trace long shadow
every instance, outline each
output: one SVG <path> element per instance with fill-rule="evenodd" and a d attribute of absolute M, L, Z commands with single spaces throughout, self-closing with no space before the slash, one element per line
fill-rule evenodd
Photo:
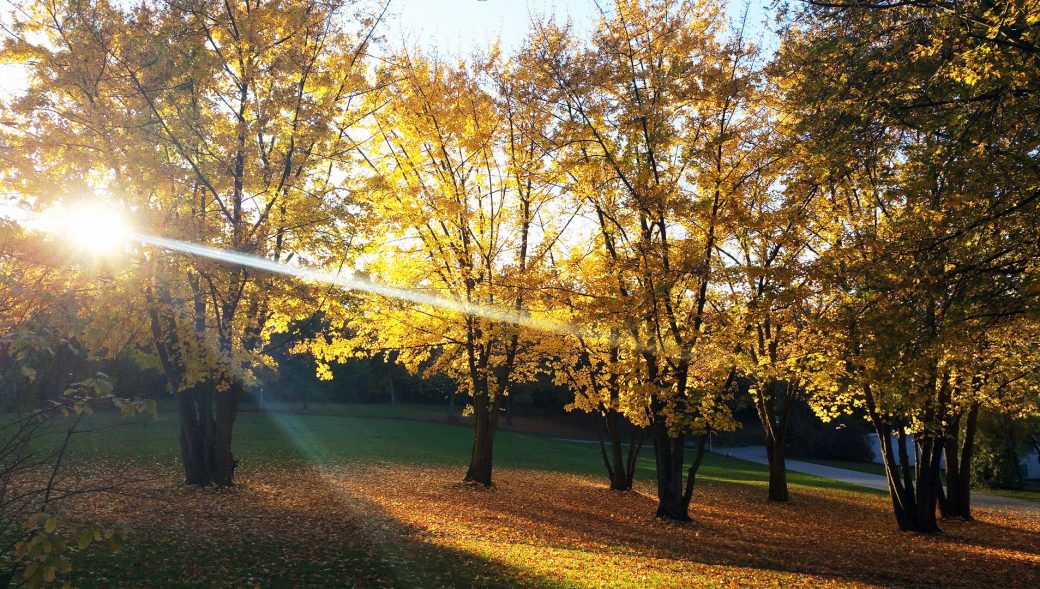
<path fill-rule="evenodd" d="M 995 523 L 990 518 L 1003 516 L 1000 511 L 986 510 L 981 515 L 979 510 L 974 510 L 976 519 L 969 521 L 955 520 L 941 520 L 940 525 L 946 536 L 951 542 L 997 550 L 1021 552 L 1035 556 L 1040 556 L 1040 531 L 1026 529 Z M 1032 517 L 1040 521 L 1040 512 Z"/>
<path fill-rule="evenodd" d="M 712 492 L 695 495 L 692 513 L 695 522 L 685 527 L 653 521 L 654 499 L 634 493 L 619 495 L 602 488 L 584 489 L 572 496 L 554 496 L 553 501 L 503 500 L 485 501 L 482 507 L 529 526 L 538 538 L 563 546 L 589 543 L 644 555 L 715 565 L 758 568 L 811 575 L 838 580 L 909 586 L 1040 586 L 1040 572 L 1030 563 L 989 551 L 969 550 L 974 547 L 991 547 L 1036 554 L 1037 533 L 1012 528 L 1001 542 L 984 529 L 999 527 L 981 522 L 966 524 L 976 529 L 958 528 L 955 536 L 923 537 L 898 532 L 883 503 L 875 506 L 828 497 L 797 497 L 788 505 L 776 505 L 751 497 L 747 489 L 737 489 L 735 485 L 719 484 Z M 593 494 L 610 506 L 611 514 L 581 505 L 582 497 Z M 821 521 L 820 514 L 830 514 Z"/>
<path fill-rule="evenodd" d="M 300 500 L 298 484 L 319 474 L 299 470 L 267 483 L 254 477 L 237 490 L 223 491 L 166 486 L 169 502 L 146 502 L 134 497 L 127 499 L 103 513 L 109 519 L 126 523 L 130 530 L 125 551 L 115 555 L 97 549 L 75 555 L 72 585 L 87 588 L 134 587 L 471 587 L 494 588 L 519 587 L 544 588 L 566 586 L 527 571 L 430 541 L 422 529 L 399 522 L 375 502 L 335 492 L 326 481 L 309 482 L 306 487 L 320 496 Z"/>
<path fill-rule="evenodd" d="M 693 510 L 695 524 L 684 527 L 666 526 L 653 519 L 654 499 L 636 494 L 615 496 L 579 477 L 573 491 L 547 497 L 536 489 L 518 490 L 516 481 L 477 500 L 481 507 L 524 522 L 548 545 L 580 547 L 587 543 L 688 562 L 765 569 L 884 584 L 974 586 L 983 582 L 1008 586 L 1040 586 L 1040 575 L 1022 558 L 1009 557 L 1000 550 L 1036 555 L 1036 533 L 986 522 L 948 526 L 948 533 L 934 539 L 898 533 L 887 503 L 855 495 L 845 499 L 796 489 L 792 504 L 780 507 L 763 501 L 764 467 L 727 459 L 706 464 L 703 476 L 737 483 L 712 482 L 696 491 Z M 190 525 L 212 526 L 214 522 L 193 520 L 159 533 L 131 550 L 138 558 L 120 570 L 140 571 L 135 586 L 191 586 L 195 579 L 231 579 L 248 586 L 253 578 L 264 579 L 263 586 L 318 586 L 333 573 L 358 586 L 381 586 L 389 578 L 394 586 L 461 585 L 502 586 L 558 584 L 520 570 L 424 539 L 427 530 L 402 523 L 376 502 L 355 496 L 340 500 L 350 507 L 352 526 L 331 527 L 321 505 L 283 506 L 248 504 L 248 515 L 217 510 L 239 533 L 219 543 L 193 532 Z M 343 418 L 285 419 L 264 416 L 247 426 L 246 471 L 257 482 L 276 464 L 307 462 L 342 465 L 351 461 L 389 463 L 405 478 L 411 461 L 461 465 L 469 437 L 460 430 L 416 422 L 405 428 L 385 428 L 387 421 Z M 512 433 L 504 436 L 503 463 L 546 472 L 599 473 L 598 450 Z M 313 530 L 325 540 L 315 553 L 308 538 L 283 538 L 263 532 L 268 521 L 284 521 L 290 513 L 298 529 Z M 360 510 L 363 519 L 386 522 L 389 543 L 377 542 L 356 519 Z M 254 456 L 286 451 L 291 447 L 291 460 L 274 460 L 256 467 L 247 462 Z M 591 496 L 610 505 L 611 513 L 584 504 Z M 204 496 L 196 511 L 213 510 L 214 497 Z M 155 571 L 174 571 L 167 581 L 155 581 Z M 124 583 L 108 584 L 78 581 L 79 586 L 128 586 Z M 422 570 L 428 560 L 432 568 L 416 581 L 412 570 Z M 649 460 L 641 460 L 641 474 L 650 474 Z M 399 544 L 409 549 L 403 554 L 385 547 Z M 185 513 L 170 511 L 168 519 L 185 518 Z M 437 571 L 460 570 L 449 578 Z M 342 433 L 346 427 L 358 426 L 359 432 Z M 203 571 L 187 579 L 184 570 Z M 521 501 L 502 500 L 520 494 Z"/>

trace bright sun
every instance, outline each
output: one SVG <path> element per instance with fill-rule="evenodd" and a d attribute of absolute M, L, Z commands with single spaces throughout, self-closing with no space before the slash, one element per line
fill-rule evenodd
<path fill-rule="evenodd" d="M 44 215 L 46 230 L 50 233 L 96 255 L 114 254 L 122 250 L 133 233 L 131 225 L 121 210 L 112 206 L 96 203 L 82 203 L 77 205 L 54 207 Z"/>

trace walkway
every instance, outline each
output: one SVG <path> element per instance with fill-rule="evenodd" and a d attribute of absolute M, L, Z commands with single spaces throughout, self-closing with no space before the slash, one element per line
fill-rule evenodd
<path fill-rule="evenodd" d="M 887 479 L 883 476 L 796 460 L 786 460 L 787 470 L 839 481 L 863 487 L 888 491 Z M 1040 503 L 992 494 L 976 492 L 972 493 L 972 505 L 978 507 L 1026 512 L 1030 512 L 1040 515 Z M 715 447 L 712 451 L 719 454 L 761 464 L 769 464 L 765 447 L 753 446 L 751 447 Z"/>

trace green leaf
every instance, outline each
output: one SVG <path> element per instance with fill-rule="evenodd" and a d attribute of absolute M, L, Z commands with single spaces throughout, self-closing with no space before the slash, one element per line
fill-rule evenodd
<path fill-rule="evenodd" d="M 94 540 L 94 530 L 88 529 L 81 533 L 77 539 L 77 545 L 80 550 L 86 549 Z"/>

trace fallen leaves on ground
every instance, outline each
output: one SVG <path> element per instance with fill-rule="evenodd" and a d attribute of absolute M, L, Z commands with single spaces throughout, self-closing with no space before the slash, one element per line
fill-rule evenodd
<path fill-rule="evenodd" d="M 240 485 L 230 491 L 176 486 L 174 471 L 136 490 L 149 496 L 99 496 L 76 506 L 82 515 L 122 523 L 131 531 L 125 556 L 96 555 L 77 583 L 86 586 L 124 586 L 126 578 L 151 585 L 447 587 L 466 586 L 715 587 L 869 586 L 1040 587 L 1040 515 L 978 509 L 975 522 L 945 521 L 943 535 L 923 536 L 898 532 L 884 497 L 841 491 L 795 488 L 791 504 L 766 503 L 761 487 L 720 483 L 699 486 L 691 510 L 693 524 L 677 525 L 655 519 L 652 489 L 644 484 L 631 493 L 612 493 L 599 478 L 553 473 L 497 470 L 497 488 L 489 490 L 458 485 L 459 469 L 418 466 L 344 465 L 318 471 L 315 467 L 273 468 L 244 473 Z"/>

